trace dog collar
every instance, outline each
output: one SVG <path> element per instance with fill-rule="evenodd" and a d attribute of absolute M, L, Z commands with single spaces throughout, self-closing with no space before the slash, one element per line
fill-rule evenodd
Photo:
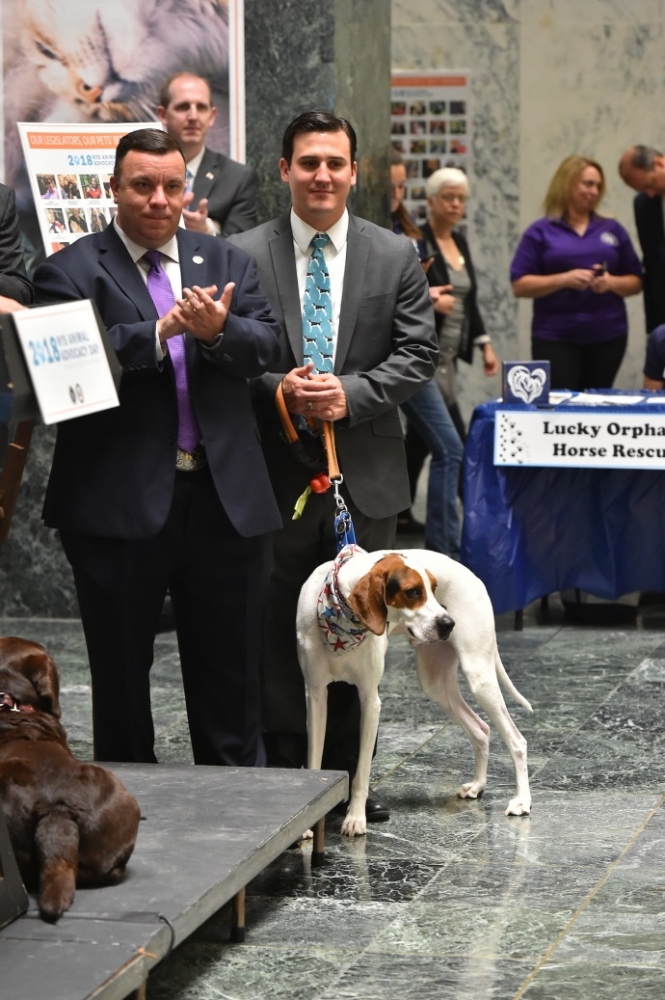
<path fill-rule="evenodd" d="M 366 551 L 353 543 L 344 547 L 338 554 L 325 578 L 323 587 L 317 599 L 317 615 L 323 643 L 333 654 L 339 655 L 359 645 L 366 638 L 367 628 L 353 611 L 340 590 L 338 578 L 341 567 L 358 552 L 364 554 Z"/>

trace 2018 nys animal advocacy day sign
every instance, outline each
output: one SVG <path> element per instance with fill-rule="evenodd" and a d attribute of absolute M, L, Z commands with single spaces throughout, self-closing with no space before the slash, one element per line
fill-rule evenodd
<path fill-rule="evenodd" d="M 648 469 L 665 471 L 665 412 L 622 413 L 618 407 L 611 412 L 591 410 L 584 412 L 563 409 L 533 410 L 497 410 L 495 419 L 494 464 L 500 466 L 582 467 Z"/>

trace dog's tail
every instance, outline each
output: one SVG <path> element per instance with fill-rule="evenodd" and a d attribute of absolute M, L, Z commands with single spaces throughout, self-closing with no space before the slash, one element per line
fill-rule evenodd
<path fill-rule="evenodd" d="M 495 662 L 497 675 L 503 687 L 513 698 L 516 701 L 524 707 L 530 712 L 534 711 L 528 700 L 518 691 L 507 673 L 499 655 L 498 650 L 495 654 Z"/>
<path fill-rule="evenodd" d="M 56 922 L 71 905 L 74 898 L 78 863 L 79 841 L 79 830 L 76 821 L 67 813 L 55 810 L 43 817 L 37 824 L 35 831 L 35 840 L 39 869 L 39 908 L 43 919 L 51 923 Z"/>

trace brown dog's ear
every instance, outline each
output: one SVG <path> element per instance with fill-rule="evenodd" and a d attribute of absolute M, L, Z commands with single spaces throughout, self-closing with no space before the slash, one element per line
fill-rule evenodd
<path fill-rule="evenodd" d="M 385 580 L 385 574 L 374 567 L 371 571 L 359 580 L 349 595 L 348 602 L 354 612 L 366 627 L 375 635 L 381 635 L 385 632 L 387 617 L 387 606 L 384 598 Z"/>
<path fill-rule="evenodd" d="M 31 681 L 40 698 L 40 709 L 53 716 L 58 720 L 62 714 L 59 701 L 59 675 L 55 664 L 51 657 L 45 649 L 37 644 L 34 644 L 34 649 L 26 656 L 22 669 L 23 674 Z"/>

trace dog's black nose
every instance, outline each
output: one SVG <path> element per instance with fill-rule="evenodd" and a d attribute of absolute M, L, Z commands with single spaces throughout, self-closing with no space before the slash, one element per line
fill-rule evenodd
<path fill-rule="evenodd" d="M 437 619 L 437 630 L 440 640 L 447 640 L 455 625 L 454 620 L 447 615 L 443 615 Z"/>

